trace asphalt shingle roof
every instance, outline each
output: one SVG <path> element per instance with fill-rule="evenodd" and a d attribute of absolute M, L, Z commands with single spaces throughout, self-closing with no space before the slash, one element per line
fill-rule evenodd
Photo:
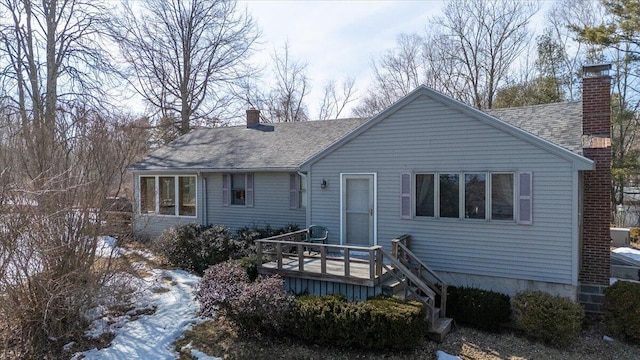
<path fill-rule="evenodd" d="M 582 102 L 560 102 L 556 103 L 510 108 L 485 110 L 486 113 L 513 125 L 537 136 L 571 151 L 582 155 Z"/>
<path fill-rule="evenodd" d="M 270 170 L 295 169 L 305 161 L 334 143 L 366 121 L 361 118 L 269 124 L 260 126 L 263 130 L 251 129 L 241 126 L 197 129 L 156 150 L 142 160 L 130 166 L 130 170 L 167 170 L 171 169 L 190 170 Z M 582 131 L 582 109 L 581 102 L 563 102 L 557 103 L 511 108 L 485 110 L 486 113 L 546 140 L 581 155 L 582 151 L 581 139 Z M 272 131 L 263 131 L 272 125 Z"/>
<path fill-rule="evenodd" d="M 132 165 L 130 170 L 163 170 L 170 169 L 193 170 L 226 170 L 261 169 L 266 170 L 295 169 L 306 160 L 327 147 L 366 121 L 366 119 L 356 118 L 352 119 L 298 122 L 261 125 L 262 130 L 245 128 L 247 126 L 238 126 L 218 128 L 206 128 L 196 129 L 165 146 L 159 148 L 139 162 Z M 272 125 L 274 131 L 264 131 Z"/>

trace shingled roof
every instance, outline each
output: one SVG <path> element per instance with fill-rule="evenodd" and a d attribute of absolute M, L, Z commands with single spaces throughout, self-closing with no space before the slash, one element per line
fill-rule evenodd
<path fill-rule="evenodd" d="M 262 170 L 266 171 L 293 170 L 306 160 L 327 147 L 366 121 L 363 117 L 349 119 L 270 124 L 254 129 L 239 126 L 216 128 L 205 128 L 197 129 L 156 150 L 142 160 L 130 166 L 131 171 L 192 170 L 205 170 L 209 171 L 224 170 Z M 264 130 L 273 125 L 273 131 Z"/>
<path fill-rule="evenodd" d="M 485 110 L 486 113 L 513 125 L 539 137 L 576 153 L 582 155 L 582 102 L 560 102 L 556 103 L 510 108 Z"/>
<path fill-rule="evenodd" d="M 241 126 L 197 129 L 156 150 L 142 160 L 130 166 L 131 171 L 196 170 L 213 171 L 246 170 L 277 171 L 281 170 L 288 171 L 296 169 L 308 159 L 325 149 L 364 123 L 368 119 L 358 118 L 349 119 L 270 124 L 267 126 L 261 125 L 259 129 L 252 129 Z M 573 152 L 582 155 L 581 137 L 582 133 L 582 109 L 581 102 L 562 102 L 557 103 L 511 108 L 485 110 L 486 113 L 539 137 Z M 271 127 L 273 131 L 264 131 L 264 127 Z"/>

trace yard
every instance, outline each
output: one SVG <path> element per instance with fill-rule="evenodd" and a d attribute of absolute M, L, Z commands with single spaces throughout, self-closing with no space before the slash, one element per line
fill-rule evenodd
<path fill-rule="evenodd" d="M 513 332 L 493 334 L 458 326 L 448 335 L 443 343 L 437 343 L 427 340 L 419 347 L 409 352 L 376 352 L 308 345 L 286 339 L 264 338 L 244 338 L 223 318 L 204 321 L 197 316 L 198 305 L 193 300 L 193 290 L 199 278 L 181 271 L 164 269 L 147 251 L 115 249 L 121 256 L 130 259 L 140 277 L 137 282 L 141 296 L 136 308 L 118 313 L 106 313 L 96 318 L 90 334 L 99 338 L 114 338 L 109 345 L 101 349 L 86 350 L 69 344 L 69 354 L 76 359 L 107 359 L 151 356 L 155 359 L 191 358 L 204 359 L 218 358 L 233 359 L 273 358 L 286 359 L 414 359 L 419 358 L 434 359 L 438 350 L 467 359 L 640 359 L 640 346 L 604 338 L 605 332 L 601 324 L 593 321 L 588 325 L 577 343 L 564 350 L 555 349 L 527 339 Z M 110 242 L 105 242 L 106 247 L 111 246 Z"/>

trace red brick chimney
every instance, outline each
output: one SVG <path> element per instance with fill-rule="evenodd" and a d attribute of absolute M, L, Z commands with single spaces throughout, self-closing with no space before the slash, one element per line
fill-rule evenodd
<path fill-rule="evenodd" d="M 583 109 L 583 155 L 595 162 L 595 170 L 583 172 L 583 219 L 580 268 L 579 279 L 580 286 L 579 299 L 587 311 L 600 311 L 604 298 L 603 291 L 609 285 L 610 273 L 610 253 L 611 177 L 611 79 L 607 71 L 611 69 L 611 64 L 584 66 L 582 105 Z"/>
<path fill-rule="evenodd" d="M 247 128 L 251 128 L 256 127 L 259 123 L 260 115 L 260 111 L 256 109 L 252 108 L 247 110 L 246 109 L 247 122 L 246 126 Z"/>

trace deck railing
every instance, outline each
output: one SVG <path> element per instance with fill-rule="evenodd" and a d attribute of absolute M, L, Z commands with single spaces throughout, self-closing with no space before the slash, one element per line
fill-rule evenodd
<path fill-rule="evenodd" d="M 256 247 L 257 259 L 259 267 L 266 262 L 275 262 L 278 272 L 294 271 L 304 273 L 310 277 L 321 277 L 325 279 L 338 276 L 339 277 L 350 278 L 357 283 L 357 279 L 351 272 L 351 264 L 356 263 L 368 264 L 368 276 L 364 278 L 368 283 L 372 283 L 382 275 L 383 268 L 382 264 L 383 260 L 382 247 L 378 246 L 365 247 L 357 246 L 310 243 L 305 241 L 307 229 L 295 232 L 256 240 Z M 305 271 L 305 260 L 320 260 L 320 271 Z M 344 269 L 343 273 L 327 272 L 327 264 L 330 262 L 334 263 L 339 262 Z M 296 270 L 284 269 L 284 259 L 296 261 L 298 266 Z M 358 279 L 363 279 L 360 275 Z"/>
<path fill-rule="evenodd" d="M 406 234 L 392 240 L 392 256 L 409 269 L 421 280 L 429 286 L 434 292 L 440 296 L 440 317 L 446 317 L 447 285 L 435 272 L 426 265 L 411 251 L 409 249 L 411 239 L 410 235 Z"/>

